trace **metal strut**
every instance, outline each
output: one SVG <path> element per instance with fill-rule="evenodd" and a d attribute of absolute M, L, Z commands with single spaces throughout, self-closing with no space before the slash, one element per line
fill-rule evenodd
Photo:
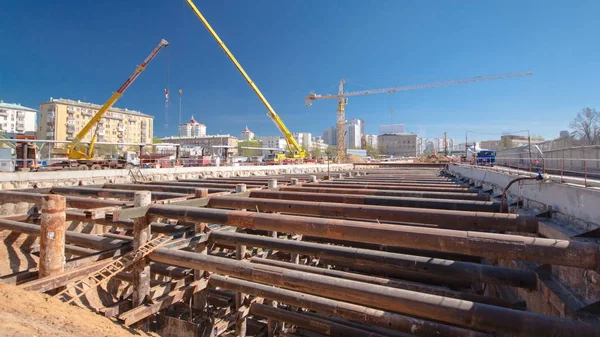
<path fill-rule="evenodd" d="M 65 303 L 71 303 L 99 286 L 108 282 L 113 277 L 131 266 L 173 238 L 169 236 L 160 235 L 152 240 L 141 246 L 136 250 L 128 253 L 117 259 L 109 263 L 100 269 L 71 284 L 53 297 L 57 298 L 64 297 L 70 297 Z M 79 293 L 75 295 L 68 293 L 75 288 Z"/>

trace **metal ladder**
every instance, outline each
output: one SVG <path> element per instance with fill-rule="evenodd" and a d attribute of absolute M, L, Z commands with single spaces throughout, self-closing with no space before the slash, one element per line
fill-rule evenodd
<path fill-rule="evenodd" d="M 112 277 L 136 263 L 156 249 L 165 244 L 173 238 L 169 236 L 160 235 L 141 246 L 136 250 L 128 253 L 110 263 L 99 270 L 71 284 L 54 296 L 55 298 L 66 297 L 70 297 L 65 303 L 71 303 L 88 293 L 88 292 L 109 281 Z M 69 291 L 73 290 L 74 288 L 80 292 L 75 295 L 69 294 Z"/>

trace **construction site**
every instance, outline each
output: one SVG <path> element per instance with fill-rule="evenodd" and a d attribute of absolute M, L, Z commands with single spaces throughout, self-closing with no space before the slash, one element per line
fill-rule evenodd
<path fill-rule="evenodd" d="M 318 159 L 303 148 L 193 2 L 186 3 L 258 97 L 283 138 L 288 149 L 266 155 L 264 165 L 188 167 L 180 164 L 178 143 L 175 162 L 164 166 L 141 165 L 143 147 L 152 144 L 134 143 L 141 151 L 126 151 L 113 159 L 97 158 L 94 148 L 102 131 L 103 117 L 158 53 L 170 43 L 163 39 L 135 70 L 69 141 L 25 139 L 12 141 L 23 164 L 21 171 L 0 173 L 0 336 L 27 336 L 316 337 L 329 336 L 376 337 L 481 337 L 504 336 L 600 337 L 600 181 L 587 173 L 548 174 L 531 158 L 531 143 L 525 164 L 497 166 L 468 161 L 467 140 L 463 160 L 437 153 L 388 162 L 367 160 L 349 152 L 345 143 L 345 107 L 348 97 L 531 76 L 530 71 L 394 88 L 346 92 L 341 79 L 337 95 L 308 94 L 306 104 L 323 99 L 337 99 L 335 152 Z M 64 160 L 44 168 L 38 165 L 36 143 L 63 144 Z M 231 145 L 214 145 L 226 153 Z"/>

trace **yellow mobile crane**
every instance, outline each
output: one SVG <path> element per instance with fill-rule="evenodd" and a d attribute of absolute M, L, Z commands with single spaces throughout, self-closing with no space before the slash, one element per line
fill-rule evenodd
<path fill-rule="evenodd" d="M 337 118 L 337 160 L 340 161 L 344 159 L 346 154 L 344 135 L 345 123 L 345 106 L 348 100 L 347 97 L 352 96 L 357 96 L 373 94 L 388 93 L 392 93 L 400 91 L 438 87 L 470 83 L 525 76 L 532 76 L 531 70 L 525 72 L 521 72 L 488 76 L 487 77 L 481 76 L 463 79 L 425 84 L 411 85 L 391 88 L 381 89 L 366 90 L 351 92 L 344 92 L 344 79 L 340 80 L 338 91 L 338 95 L 322 95 L 312 92 L 305 98 L 307 106 L 313 105 L 311 101 L 325 99 L 338 99 Z"/>
<path fill-rule="evenodd" d="M 101 119 L 108 109 L 110 109 L 118 99 L 122 96 L 125 91 L 137 78 L 146 67 L 160 51 L 163 48 L 170 44 L 164 38 L 135 70 L 131 76 L 127 79 L 117 91 L 113 93 L 110 97 L 91 119 L 76 136 L 67 148 L 67 153 L 68 159 L 77 162 L 81 168 L 87 167 L 96 168 L 101 166 L 101 161 L 94 159 L 94 149 L 97 138 L 97 134 L 94 134 L 88 147 L 81 143 L 82 140 Z M 137 159 L 137 164 L 134 158 L 127 155 L 127 164 L 139 165 L 139 159 Z"/>
<path fill-rule="evenodd" d="M 196 15 L 232 62 L 264 105 L 268 112 L 267 114 L 275 124 L 285 138 L 289 152 L 287 157 L 293 160 L 303 160 L 309 158 L 310 156 L 298 143 L 281 119 L 261 92 L 240 64 L 205 18 L 195 5 L 192 0 L 185 0 Z M 286 156 L 282 154 L 272 154 L 273 161 L 280 162 L 286 159 Z"/>

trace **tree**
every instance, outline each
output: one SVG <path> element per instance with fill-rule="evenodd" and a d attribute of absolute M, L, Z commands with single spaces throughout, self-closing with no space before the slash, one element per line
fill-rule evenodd
<path fill-rule="evenodd" d="M 157 137 L 153 137 L 153 144 L 159 144 L 163 143 L 163 141 Z"/>
<path fill-rule="evenodd" d="M 322 154 L 321 147 L 315 142 L 313 145 L 311 150 L 310 153 L 313 157 L 320 158 Z"/>
<path fill-rule="evenodd" d="M 577 137 L 586 145 L 596 145 L 600 143 L 600 113 L 593 109 L 587 107 L 578 112 L 574 120 L 569 124 L 570 128 L 574 130 L 573 134 Z"/>
<path fill-rule="evenodd" d="M 546 139 L 543 136 L 539 135 L 532 135 L 530 139 L 533 141 L 543 141 Z"/>
<path fill-rule="evenodd" d="M 261 154 L 261 150 L 253 149 L 247 149 L 250 148 L 258 148 L 262 146 L 261 142 L 254 140 L 244 140 L 246 141 L 242 141 L 238 142 L 239 151 L 238 152 L 240 156 L 244 156 L 248 157 L 253 156 L 260 156 Z"/>
<path fill-rule="evenodd" d="M 326 153 L 328 156 L 328 158 L 336 157 L 337 153 L 337 147 L 335 146 L 329 145 L 326 149 Z"/>
<path fill-rule="evenodd" d="M 378 148 L 376 148 L 369 144 L 366 144 L 367 156 L 369 156 L 373 158 L 380 156 L 380 153 Z"/>

